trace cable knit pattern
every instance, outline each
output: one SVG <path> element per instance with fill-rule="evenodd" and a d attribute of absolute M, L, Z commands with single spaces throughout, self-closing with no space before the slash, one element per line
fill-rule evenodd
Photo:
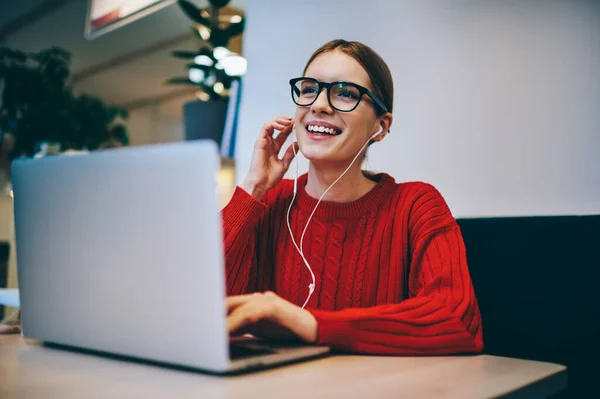
<path fill-rule="evenodd" d="M 352 257 L 349 262 L 349 264 L 355 265 L 359 264 L 358 261 L 361 252 L 364 248 L 364 241 L 365 235 L 363 234 L 366 224 L 367 218 L 361 218 L 357 227 L 357 231 L 354 235 L 354 243 L 352 249 Z M 351 270 L 347 267 L 344 271 L 347 275 L 345 287 L 345 296 L 339 305 L 336 305 L 336 309 L 340 309 L 345 307 L 344 304 L 351 304 L 353 299 L 353 290 L 356 271 L 356 267 Z M 369 218 L 369 220 L 374 220 L 374 218 Z"/>
<path fill-rule="evenodd" d="M 483 348 L 481 318 L 468 270 L 464 245 L 459 227 L 441 195 L 433 186 L 421 182 L 397 183 L 388 174 L 378 174 L 376 186 L 362 198 L 348 203 L 322 202 L 315 213 L 304 239 L 304 252 L 316 276 L 316 289 L 307 306 L 318 322 L 318 343 L 340 350 L 358 353 L 406 355 L 429 355 L 463 353 L 480 353 Z M 233 295 L 270 289 L 289 301 L 301 306 L 307 298 L 310 275 L 289 236 L 286 221 L 287 210 L 293 195 L 293 181 L 285 180 L 268 192 L 262 202 L 255 199 L 238 186 L 229 204 L 222 211 L 228 295 Z M 307 175 L 299 178 L 297 198 L 291 213 L 292 232 L 298 244 L 307 220 L 317 201 L 305 192 Z"/>
<path fill-rule="evenodd" d="M 327 255 L 324 260 L 324 266 L 321 271 L 320 276 L 320 284 L 322 287 L 317 305 L 318 308 L 326 310 L 335 310 L 335 298 L 337 294 L 340 269 L 342 262 L 344 246 L 345 233 L 347 229 L 346 223 L 337 220 L 332 222 L 331 231 L 328 235 Z"/>

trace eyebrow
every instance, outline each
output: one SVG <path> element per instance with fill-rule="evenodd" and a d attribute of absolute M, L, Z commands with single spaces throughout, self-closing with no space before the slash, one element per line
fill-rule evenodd
<path fill-rule="evenodd" d="M 314 79 L 324 83 L 338 82 L 342 82 L 351 83 L 362 86 L 366 88 L 371 91 L 373 91 L 373 90 L 370 86 L 370 85 L 365 84 L 350 80 L 344 79 L 336 79 L 328 81 L 322 80 L 312 76 L 304 75 L 301 77 L 307 78 Z"/>

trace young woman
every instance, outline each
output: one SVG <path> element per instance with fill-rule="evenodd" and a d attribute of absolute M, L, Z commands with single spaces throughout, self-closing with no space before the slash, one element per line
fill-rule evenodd
<path fill-rule="evenodd" d="M 422 182 L 398 183 L 386 173 L 372 175 L 362 171 L 361 164 L 368 146 L 384 140 L 392 125 L 393 83 L 389 69 L 379 55 L 363 43 L 334 40 L 317 50 L 307 63 L 302 77 L 290 81 L 292 97 L 297 106 L 294 118 L 279 117 L 263 125 L 255 146 L 249 172 L 223 211 L 224 237 L 228 295 L 228 327 L 230 334 L 251 333 L 267 337 L 292 338 L 357 353 L 404 355 L 425 355 L 481 352 L 483 347 L 481 320 L 467 265 L 461 232 L 442 196 L 433 186 Z M 298 150 L 309 160 L 309 171 L 295 181 L 282 179 Z M 298 139 L 279 157 L 282 146 L 294 128 Z"/>

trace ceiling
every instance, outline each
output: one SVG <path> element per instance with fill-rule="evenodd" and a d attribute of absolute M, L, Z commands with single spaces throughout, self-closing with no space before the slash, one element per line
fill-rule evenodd
<path fill-rule="evenodd" d="M 192 88 L 188 86 L 170 86 L 163 83 L 172 76 L 186 76 L 185 60 L 176 59 L 169 54 L 174 50 L 195 50 L 201 43 L 191 33 L 191 22 L 175 3 L 152 14 L 90 41 L 84 38 L 84 31 L 88 2 L 83 0 L 0 0 L 0 45 L 27 51 L 37 51 L 54 46 L 64 48 L 72 53 L 71 69 L 75 91 L 95 95 L 110 103 L 124 106 L 130 109 L 191 93 Z M 232 0 L 230 4 L 235 12 L 244 12 L 247 0 Z M 237 37 L 230 46 L 233 51 L 241 52 L 241 38 Z M 194 0 L 199 7 L 208 7 L 208 0 Z"/>

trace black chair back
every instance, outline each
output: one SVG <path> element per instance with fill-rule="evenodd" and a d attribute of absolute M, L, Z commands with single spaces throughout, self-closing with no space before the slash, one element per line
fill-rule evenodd
<path fill-rule="evenodd" d="M 10 244 L 7 242 L 0 242 L 0 288 L 4 288 L 7 284 L 8 270 L 8 263 L 10 251 Z M 4 306 L 0 305 L 0 320 L 3 320 L 4 316 Z"/>
<path fill-rule="evenodd" d="M 568 366 L 569 389 L 564 397 L 587 397 L 598 390 L 591 385 L 600 367 L 600 215 L 584 216 L 530 217 L 458 219 L 466 246 L 468 263 L 482 316 L 485 353 L 495 355 L 559 363 Z"/>

